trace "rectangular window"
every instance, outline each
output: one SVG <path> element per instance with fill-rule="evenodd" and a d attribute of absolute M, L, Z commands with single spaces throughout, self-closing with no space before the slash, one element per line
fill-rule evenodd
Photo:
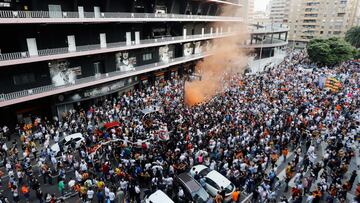
<path fill-rule="evenodd" d="M 35 74 L 33 73 L 26 73 L 24 74 L 14 75 L 13 78 L 14 85 L 23 85 L 30 84 L 35 82 Z"/>
<path fill-rule="evenodd" d="M 305 14 L 305 17 L 318 17 L 318 14 Z"/>
<path fill-rule="evenodd" d="M 306 3 L 307 6 L 311 6 L 318 5 L 321 3 L 319 2 L 310 2 Z"/>
<path fill-rule="evenodd" d="M 148 61 L 152 59 L 152 53 L 147 53 L 142 55 L 143 61 Z"/>
<path fill-rule="evenodd" d="M 303 25 L 303 28 L 316 28 L 316 25 Z"/>
<path fill-rule="evenodd" d="M 316 23 L 316 20 L 304 20 L 303 23 Z"/>

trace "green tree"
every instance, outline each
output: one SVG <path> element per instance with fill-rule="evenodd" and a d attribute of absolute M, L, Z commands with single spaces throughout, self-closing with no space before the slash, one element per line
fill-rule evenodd
<path fill-rule="evenodd" d="M 353 46 L 357 48 L 360 48 L 360 26 L 357 26 L 353 27 L 347 31 L 345 36 L 345 40 L 351 44 Z"/>
<path fill-rule="evenodd" d="M 350 59 L 353 57 L 356 52 L 356 51 L 350 44 L 343 40 L 338 38 L 331 38 L 327 39 L 314 39 L 310 41 L 307 47 L 308 54 L 311 61 L 317 63 L 330 66 L 335 65 Z"/>

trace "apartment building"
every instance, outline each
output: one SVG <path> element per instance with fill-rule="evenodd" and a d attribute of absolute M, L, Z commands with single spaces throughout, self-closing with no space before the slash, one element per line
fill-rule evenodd
<path fill-rule="evenodd" d="M 248 23 L 253 21 L 254 9 L 254 0 L 239 0 L 239 2 L 242 6 L 242 7 L 241 11 L 242 15 L 243 16 L 245 21 L 248 22 Z"/>
<path fill-rule="evenodd" d="M 287 3 L 287 9 L 271 10 L 270 17 L 273 17 L 275 22 L 277 17 L 282 18 L 282 22 L 288 25 L 290 29 L 289 34 L 289 40 L 294 42 L 293 46 L 304 47 L 308 41 L 314 38 L 344 37 L 347 30 L 354 26 L 359 25 L 360 4 L 360 0 L 289 0 Z M 273 0 L 271 3 L 271 8 L 274 3 L 281 0 Z"/>
<path fill-rule="evenodd" d="M 285 23 L 287 18 L 288 18 L 288 7 L 289 1 L 287 0 L 270 0 L 269 6 L 270 16 L 272 23 L 279 24 Z"/>
<path fill-rule="evenodd" d="M 267 25 L 271 25 L 272 22 L 271 21 L 269 16 L 267 15 L 265 11 L 256 11 L 256 13 L 255 11 L 252 19 L 251 24 L 260 25 L 266 26 Z"/>
<path fill-rule="evenodd" d="M 0 0 L 0 27 L 1 31 L 0 46 L 0 67 L 2 71 L 0 78 L 0 111 L 2 115 L 0 123 L 11 125 L 17 122 L 28 122 L 36 116 L 61 116 L 63 112 L 71 109 L 88 106 L 114 95 L 120 95 L 128 90 L 163 81 L 177 75 L 182 75 L 192 72 L 197 61 L 211 55 L 212 39 L 233 36 L 233 28 L 239 23 L 243 23 L 243 18 L 237 14 L 242 5 L 235 1 L 215 0 L 109 0 L 78 0 L 72 1 L 50 0 Z M 226 6 L 226 14 L 222 14 Z"/>

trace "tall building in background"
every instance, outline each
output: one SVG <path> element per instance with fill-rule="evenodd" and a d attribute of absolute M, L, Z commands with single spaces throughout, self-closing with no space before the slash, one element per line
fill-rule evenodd
<path fill-rule="evenodd" d="M 315 38 L 344 37 L 347 30 L 359 24 L 360 0 L 288 0 L 285 4 L 283 0 L 272 0 L 271 5 L 270 18 L 274 20 L 274 22 L 287 24 L 290 28 L 289 35 L 289 40 L 295 42 L 292 46 L 304 47 L 308 41 Z"/>
<path fill-rule="evenodd" d="M 251 22 L 253 21 L 254 9 L 254 1 L 256 0 L 239 0 L 239 2 L 242 6 L 241 12 L 244 17 L 244 18 L 247 22 Z"/>
<path fill-rule="evenodd" d="M 269 12 L 270 10 L 269 16 L 272 22 L 276 24 L 281 24 L 286 23 L 286 19 L 288 18 L 288 5 L 290 1 L 288 0 L 270 0 L 269 7 Z"/>
<path fill-rule="evenodd" d="M 251 24 L 257 25 L 268 26 L 266 25 L 271 25 L 271 21 L 269 17 L 266 13 L 265 11 L 255 11 L 253 16 L 252 19 Z"/>

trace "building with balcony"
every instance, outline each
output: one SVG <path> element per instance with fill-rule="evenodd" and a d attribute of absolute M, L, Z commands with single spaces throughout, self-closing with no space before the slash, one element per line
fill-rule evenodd
<path fill-rule="evenodd" d="M 239 16 L 237 10 L 243 6 L 236 1 L 214 0 L 187 0 L 183 1 L 173 0 L 124 0 L 120 1 L 110 0 L 103 1 L 99 0 L 86 1 L 82 0 L 69 1 L 47 0 L 36 0 L 28 1 L 8 0 L 0 2 L 0 25 L 2 32 L 0 40 L 0 67 L 2 71 L 0 78 L 0 111 L 4 116 L 0 120 L 0 124 L 11 126 L 18 122 L 28 122 L 37 116 L 57 116 L 61 118 L 62 113 L 75 108 L 86 107 L 114 95 L 120 95 L 130 90 L 165 80 L 177 75 L 183 75 L 193 71 L 195 64 L 203 58 L 211 55 L 212 39 L 227 37 L 234 35 L 234 27 L 239 23 L 243 23 L 243 17 Z"/>
<path fill-rule="evenodd" d="M 286 17 L 288 13 L 288 6 L 291 1 L 285 0 L 270 0 L 269 7 L 270 15 L 270 19 L 272 19 L 273 23 L 280 24 L 286 22 Z"/>
<path fill-rule="evenodd" d="M 254 0 L 239 0 L 239 4 L 240 2 L 242 6 L 241 13 L 243 14 L 244 18 L 244 19 L 247 23 L 251 23 L 253 21 L 254 13 Z"/>
<path fill-rule="evenodd" d="M 280 23 L 288 25 L 290 29 L 289 34 L 289 40 L 291 44 L 290 46 L 294 47 L 302 48 L 306 45 L 308 41 L 315 38 L 344 37 L 347 30 L 354 26 L 359 25 L 360 7 L 360 0 L 291 0 L 287 1 L 281 0 L 271 0 L 270 5 L 271 9 L 270 16 L 274 23 Z"/>
<path fill-rule="evenodd" d="M 276 56 L 280 51 L 285 50 L 288 44 L 288 36 L 289 28 L 284 25 L 266 24 L 268 25 L 252 24 L 254 25 L 249 26 L 250 37 L 241 47 L 248 49 L 251 54 L 254 58 L 254 60 L 258 60 L 266 58 L 270 58 Z"/>

